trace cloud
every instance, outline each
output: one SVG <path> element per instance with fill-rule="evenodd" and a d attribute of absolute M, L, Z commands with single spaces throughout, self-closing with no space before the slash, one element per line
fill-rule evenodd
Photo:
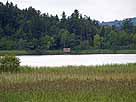
<path fill-rule="evenodd" d="M 135 12 L 136 10 L 136 5 L 135 7 L 136 1 L 136 0 L 9 0 L 16 4 L 18 4 L 18 7 L 22 8 L 26 8 L 27 7 L 32 6 L 37 9 L 42 11 L 42 13 L 47 12 L 51 14 L 58 14 L 60 16 L 62 12 L 62 11 L 66 11 L 67 15 L 70 15 L 73 11 L 74 9 L 78 9 L 80 12 L 89 16 L 93 19 L 96 19 L 102 21 L 108 21 L 118 19 L 122 19 L 130 17 L 132 17 L 136 16 Z M 6 2 L 6 0 L 1 0 L 2 2 Z"/>

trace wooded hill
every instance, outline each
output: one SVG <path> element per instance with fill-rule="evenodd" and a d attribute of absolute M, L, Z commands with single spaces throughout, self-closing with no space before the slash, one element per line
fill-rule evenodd
<path fill-rule="evenodd" d="M 92 20 L 91 17 L 85 16 L 82 15 L 78 10 L 74 10 L 74 12 L 69 16 L 67 16 L 64 11 L 61 18 L 58 17 L 58 15 L 54 16 L 47 13 L 42 13 L 34 8 L 30 7 L 22 10 L 17 7 L 17 5 L 14 5 L 12 2 L 4 4 L 0 1 L 0 50 L 52 50 L 61 49 L 65 47 L 69 47 L 76 50 L 91 49 L 135 49 L 136 47 L 136 27 L 128 20 L 123 21 L 123 26 L 119 29 L 113 26 L 112 27 L 102 26 L 101 26 L 97 20 Z"/>

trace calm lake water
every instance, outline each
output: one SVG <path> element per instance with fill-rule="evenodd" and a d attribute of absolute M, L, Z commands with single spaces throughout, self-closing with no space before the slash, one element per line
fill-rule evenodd
<path fill-rule="evenodd" d="M 95 54 L 91 55 L 50 55 L 34 56 L 17 56 L 19 57 L 21 61 L 21 65 L 25 65 L 37 67 L 44 66 L 48 66 L 52 67 L 57 66 L 57 67 L 62 66 L 67 66 L 69 65 L 78 66 L 82 65 L 87 66 L 102 65 L 111 64 L 123 64 L 132 63 L 136 63 L 136 54 Z"/>

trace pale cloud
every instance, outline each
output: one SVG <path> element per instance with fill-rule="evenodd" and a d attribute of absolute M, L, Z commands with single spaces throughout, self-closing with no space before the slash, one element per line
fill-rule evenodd
<path fill-rule="evenodd" d="M 46 13 L 48 12 L 50 14 L 58 14 L 60 16 L 62 13 L 62 11 L 65 11 L 67 15 L 69 15 L 75 10 L 73 9 L 77 9 L 82 13 L 89 16 L 93 19 L 94 19 L 102 21 L 108 21 L 118 19 L 120 20 L 121 19 L 132 17 L 136 17 L 136 8 L 135 3 L 136 5 L 136 0 L 8 0 L 10 3 L 10 1 L 11 1 L 16 4 L 18 4 L 18 7 L 21 8 L 25 8 L 31 6 L 32 6 L 37 9 L 42 11 L 42 13 Z M 1 0 L 1 1 L 5 3 L 7 0 Z"/>

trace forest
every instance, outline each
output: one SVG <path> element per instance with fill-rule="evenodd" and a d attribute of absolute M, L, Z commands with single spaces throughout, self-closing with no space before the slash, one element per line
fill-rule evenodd
<path fill-rule="evenodd" d="M 69 16 L 64 12 L 62 12 L 61 18 L 57 15 L 52 15 L 48 13 L 42 13 L 38 10 L 34 9 L 36 8 L 31 7 L 24 9 L 20 9 L 16 4 L 15 6 L 12 2 L 8 2 L 4 4 L 0 1 L 0 50 L 24 50 L 29 51 L 34 50 L 38 51 L 39 50 L 59 50 L 68 47 L 74 50 L 78 50 L 99 49 L 110 49 L 114 50 L 119 49 L 136 49 L 136 26 L 133 25 L 129 20 L 129 19 L 124 20 L 123 25 L 121 28 L 105 26 L 102 26 L 99 21 L 91 19 L 91 17 L 81 14 L 78 10 L 74 10 L 74 12 Z"/>

